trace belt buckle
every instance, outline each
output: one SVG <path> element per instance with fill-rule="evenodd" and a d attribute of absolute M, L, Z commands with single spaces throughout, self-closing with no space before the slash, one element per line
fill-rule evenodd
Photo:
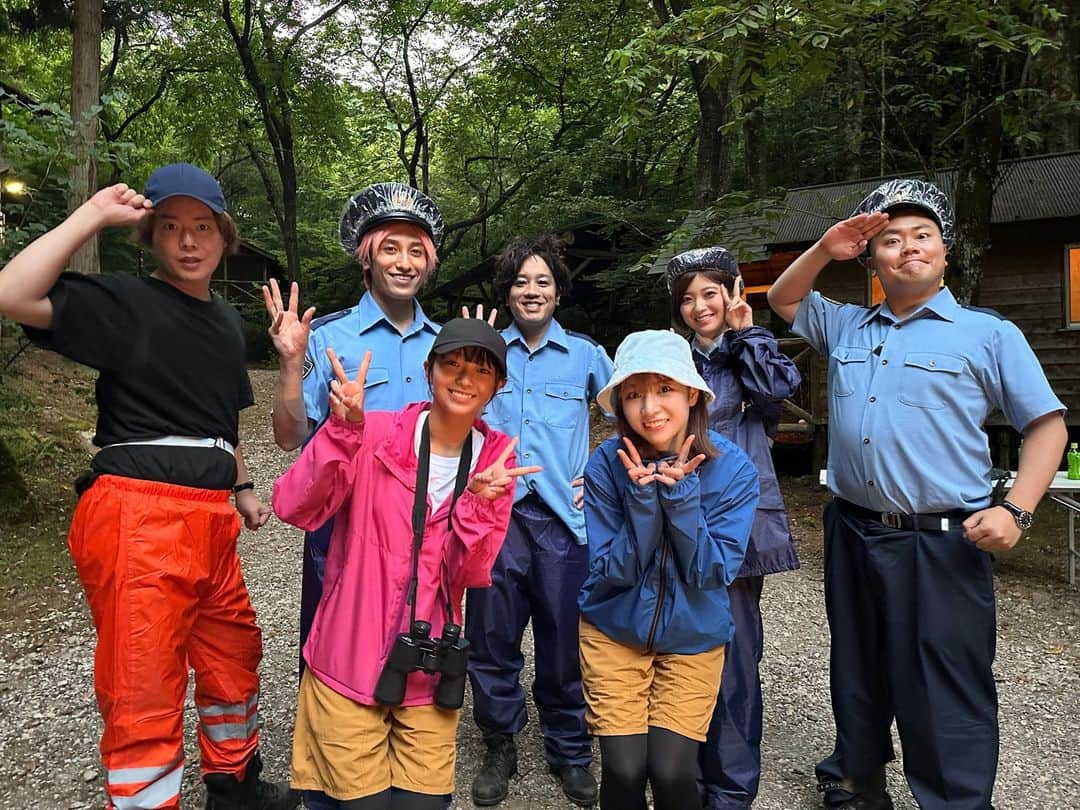
<path fill-rule="evenodd" d="M 887 527 L 898 530 L 901 528 L 901 514 L 894 512 L 881 512 L 881 522 Z"/>

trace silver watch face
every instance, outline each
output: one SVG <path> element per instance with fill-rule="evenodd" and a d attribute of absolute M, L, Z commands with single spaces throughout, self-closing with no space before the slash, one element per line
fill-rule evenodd
<path fill-rule="evenodd" d="M 1032 526 L 1033 522 L 1033 513 L 1021 510 L 1013 515 L 1019 528 L 1026 530 Z"/>

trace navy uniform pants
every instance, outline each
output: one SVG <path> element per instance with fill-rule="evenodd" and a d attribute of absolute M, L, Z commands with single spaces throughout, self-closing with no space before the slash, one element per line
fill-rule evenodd
<path fill-rule="evenodd" d="M 737 578 L 727 590 L 735 632 L 727 646 L 719 695 L 705 742 L 700 748 L 699 758 L 705 810 L 733 810 L 750 807 L 757 794 L 760 776 L 760 755 L 762 732 L 762 697 L 759 667 L 763 652 L 763 629 L 760 606 L 764 576 Z"/>
<path fill-rule="evenodd" d="M 830 679 L 836 738 L 834 753 L 817 766 L 818 779 L 865 778 L 894 757 L 889 730 L 895 716 L 903 750 L 904 773 L 921 810 L 989 810 L 998 757 L 997 696 L 991 668 L 995 652 L 995 604 L 990 556 L 965 539 L 961 525 L 946 531 L 898 530 L 856 514 L 835 501 L 825 509 L 825 601 L 832 639 Z"/>
<path fill-rule="evenodd" d="M 493 567 L 491 588 L 468 590 L 464 634 L 471 644 L 468 671 L 472 689 L 475 721 L 485 736 L 518 733 L 528 722 L 525 694 L 519 678 L 524 661 L 520 645 L 526 625 L 532 620 L 535 654 L 535 678 L 532 690 L 545 743 L 545 756 L 552 766 L 590 764 L 592 743 L 585 724 L 579 657 L 577 596 L 588 572 L 588 551 L 538 497 L 531 494 L 514 505 L 505 541 Z"/>

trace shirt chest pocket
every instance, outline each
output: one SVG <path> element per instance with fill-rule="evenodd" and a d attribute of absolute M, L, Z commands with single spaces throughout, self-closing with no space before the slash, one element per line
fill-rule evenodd
<path fill-rule="evenodd" d="M 908 405 L 929 409 L 943 409 L 949 401 L 957 396 L 957 386 L 965 367 L 965 360 L 960 357 L 938 353 L 910 353 L 905 355 L 898 396 L 899 400 Z"/>
<path fill-rule="evenodd" d="M 585 387 L 562 382 L 550 382 L 545 385 L 545 397 L 542 404 L 544 419 L 547 424 L 553 427 L 564 428 L 574 428 L 582 418 L 587 409 L 585 399 Z"/>
<path fill-rule="evenodd" d="M 509 381 L 496 393 L 483 413 L 483 419 L 488 426 L 502 430 L 507 425 L 511 422 L 515 414 L 514 384 Z M 520 432 L 515 427 L 512 432 Z"/>
<path fill-rule="evenodd" d="M 861 381 L 868 381 L 869 367 L 871 353 L 870 349 L 863 347 L 839 347 L 832 352 L 830 368 L 831 382 L 831 390 L 834 396 L 844 397 L 852 395 Z"/>

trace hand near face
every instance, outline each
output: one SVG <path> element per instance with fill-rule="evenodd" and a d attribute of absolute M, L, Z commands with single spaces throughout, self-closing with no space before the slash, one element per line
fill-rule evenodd
<path fill-rule="evenodd" d="M 653 482 L 656 478 L 656 467 L 655 463 L 644 464 L 637 448 L 629 438 L 623 436 L 623 441 L 627 448 L 624 452 L 621 448 L 616 451 L 617 455 L 623 464 L 631 481 L 640 486 L 645 486 Z"/>
<path fill-rule="evenodd" d="M 331 412 L 339 417 L 351 422 L 363 423 L 364 419 L 364 387 L 372 356 L 370 351 L 366 352 L 354 380 L 349 380 L 334 350 L 328 347 L 326 351 L 336 377 L 330 384 L 331 389 L 329 397 Z"/>
<path fill-rule="evenodd" d="M 471 315 L 467 306 L 463 305 L 461 312 L 461 317 L 467 319 L 473 318 L 478 319 L 484 319 L 484 308 L 483 304 L 477 304 L 475 312 L 475 315 Z M 492 308 L 487 318 L 487 323 L 494 328 L 498 312 L 497 308 Z"/>
<path fill-rule="evenodd" d="M 99 190 L 87 202 L 102 219 L 102 227 L 134 225 L 147 216 L 153 207 L 152 202 L 125 184 L 121 183 Z"/>
<path fill-rule="evenodd" d="M 753 313 L 751 308 L 742 296 L 744 288 L 744 282 L 741 276 L 735 279 L 733 292 L 729 294 L 724 286 L 720 285 L 720 290 L 725 309 L 725 323 L 732 331 L 738 331 L 753 326 Z"/>
<path fill-rule="evenodd" d="M 688 457 L 696 436 L 690 434 L 686 439 L 677 457 L 674 462 L 661 461 L 656 470 L 655 479 L 668 486 L 672 486 L 696 470 L 699 465 L 707 458 L 705 454 L 699 454 L 692 459 Z"/>
<path fill-rule="evenodd" d="M 840 261 L 853 259 L 862 254 L 871 239 L 885 228 L 889 220 L 888 215 L 882 212 L 870 214 L 860 214 L 837 223 L 827 230 L 820 240 L 821 245 L 832 259 Z"/>
<path fill-rule="evenodd" d="M 513 491 L 516 477 L 541 472 L 543 468 L 539 466 L 516 467 L 506 468 L 505 464 L 518 442 L 518 438 L 514 437 L 492 465 L 485 470 L 474 475 L 469 481 L 468 488 L 472 493 L 487 500 L 493 500 Z"/>
<path fill-rule="evenodd" d="M 309 307 L 304 313 L 302 317 L 298 317 L 299 291 L 296 281 L 291 284 L 289 306 L 285 308 L 277 280 L 271 279 L 268 286 L 262 286 L 264 303 L 271 320 L 268 332 L 282 363 L 299 363 L 305 355 L 310 331 L 311 322 L 315 312 L 315 307 Z"/>

